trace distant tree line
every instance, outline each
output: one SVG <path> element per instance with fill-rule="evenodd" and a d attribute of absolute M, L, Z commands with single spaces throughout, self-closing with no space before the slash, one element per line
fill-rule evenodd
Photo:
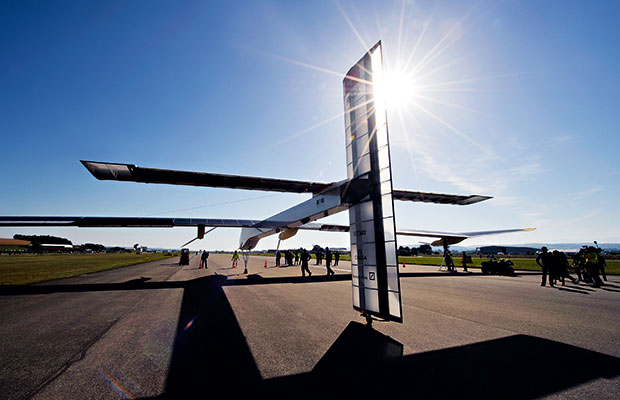
<path fill-rule="evenodd" d="M 12 239 L 29 241 L 34 244 L 36 243 L 41 244 L 50 244 L 69 245 L 73 245 L 71 241 L 65 238 L 58 237 L 46 235 L 27 235 L 15 234 Z"/>
<path fill-rule="evenodd" d="M 86 243 L 80 246 L 80 250 L 84 251 L 87 250 L 95 252 L 102 251 L 104 251 L 106 247 L 101 244 L 87 243 Z"/>
<path fill-rule="evenodd" d="M 73 243 L 69 240 L 65 238 L 58 237 L 46 235 L 26 235 L 16 234 L 12 237 L 17 240 L 23 240 L 31 242 L 31 251 L 38 252 L 43 250 L 41 245 L 47 244 L 56 245 L 66 245 L 73 246 Z M 83 251 L 89 251 L 96 252 L 105 251 L 105 246 L 101 244 L 90 243 L 87 243 L 77 246 L 76 250 Z"/>
<path fill-rule="evenodd" d="M 433 252 L 431 245 L 427 244 L 423 244 L 417 247 L 399 246 L 398 251 L 398 255 L 401 256 L 416 256 L 419 254 L 432 254 Z"/>

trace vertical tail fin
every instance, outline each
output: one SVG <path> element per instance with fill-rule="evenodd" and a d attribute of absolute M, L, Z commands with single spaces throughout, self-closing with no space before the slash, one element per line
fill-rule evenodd
<path fill-rule="evenodd" d="M 356 181 L 355 187 L 363 190 L 360 200 L 349 208 L 353 289 L 353 305 L 356 310 L 385 319 L 402 322 L 402 312 L 397 259 L 397 251 L 392 190 L 390 156 L 386 110 L 383 94 L 383 67 L 381 42 L 377 42 L 349 71 L 343 81 L 344 91 L 347 172 L 349 180 Z"/>

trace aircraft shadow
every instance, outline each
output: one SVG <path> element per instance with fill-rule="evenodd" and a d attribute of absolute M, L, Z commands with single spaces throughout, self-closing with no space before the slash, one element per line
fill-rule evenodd
<path fill-rule="evenodd" d="M 422 398 L 506 398 L 531 399 L 561 391 L 600 378 L 610 379 L 620 375 L 620 359 L 615 357 L 555 341 L 527 335 L 517 335 L 450 348 L 403 356 L 403 344 L 363 324 L 351 321 L 311 372 L 268 379 L 262 379 L 252 353 L 223 290 L 230 282 L 226 277 L 214 275 L 196 279 L 186 283 L 165 391 L 157 399 L 206 397 L 219 398 L 285 398 L 325 396 L 368 397 L 402 396 Z M 259 280 L 270 280 L 273 278 L 255 278 Z"/>
<path fill-rule="evenodd" d="M 226 277 L 214 275 L 193 280 L 185 287 L 176 335 L 164 394 L 162 398 L 207 398 L 216 393 L 227 398 L 237 398 L 237 392 L 247 386 L 255 386 L 260 380 L 260 374 L 248 345 L 222 287 L 227 283 Z"/>
<path fill-rule="evenodd" d="M 397 357 L 393 338 L 376 336 L 370 340 L 371 335 L 362 331 L 368 327 L 363 326 L 350 330 L 352 322 L 311 372 L 292 376 L 277 378 L 265 381 L 261 390 L 267 396 L 294 393 L 296 388 L 304 388 L 304 395 L 310 391 L 310 396 L 353 396 L 386 398 L 393 396 L 401 399 L 405 393 L 409 398 L 531 399 L 551 394 L 600 378 L 610 379 L 620 375 L 620 359 L 610 356 L 559 342 L 526 335 L 516 335 L 457 347 Z M 313 385 L 312 382 L 321 382 L 320 386 Z M 345 334 L 347 341 L 341 340 Z M 384 350 L 382 357 L 377 355 Z"/>
<path fill-rule="evenodd" d="M 208 278 L 217 278 L 220 286 L 235 286 L 276 284 L 291 283 L 313 283 L 347 281 L 351 280 L 351 274 L 338 274 L 333 276 L 319 275 L 314 274 L 310 277 L 302 277 L 298 276 L 290 277 L 263 277 L 258 274 L 251 274 L 245 279 L 229 279 L 224 275 L 214 275 L 182 281 L 162 281 L 148 282 L 151 278 L 143 277 L 119 283 L 68 284 L 45 284 L 23 285 L 0 285 L 0 296 L 27 295 L 59 293 L 82 292 L 117 291 L 130 290 L 145 290 L 166 289 L 183 288 L 187 289 L 198 282 Z"/>

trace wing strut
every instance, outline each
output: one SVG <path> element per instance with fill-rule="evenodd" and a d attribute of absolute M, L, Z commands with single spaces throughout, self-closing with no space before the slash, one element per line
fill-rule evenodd
<path fill-rule="evenodd" d="M 216 229 L 218 227 L 214 227 L 209 230 L 205 232 L 205 225 L 198 225 L 198 232 L 197 237 L 194 238 L 181 246 L 182 247 L 184 247 L 188 245 L 198 239 L 203 239 L 205 235 L 209 233 Z"/>

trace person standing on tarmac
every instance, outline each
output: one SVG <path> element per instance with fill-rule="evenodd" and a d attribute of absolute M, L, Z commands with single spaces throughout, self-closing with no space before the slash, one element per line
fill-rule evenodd
<path fill-rule="evenodd" d="M 276 255 L 276 267 L 279 267 L 280 266 L 281 254 L 279 250 L 277 250 Z"/>
<path fill-rule="evenodd" d="M 294 265 L 299 265 L 300 253 L 297 249 L 294 253 Z"/>
<path fill-rule="evenodd" d="M 238 252 L 235 250 L 233 255 L 231 259 L 232 261 L 232 268 L 236 268 L 237 266 L 238 261 L 239 257 Z"/>
<path fill-rule="evenodd" d="M 329 276 L 333 275 L 336 273 L 332 270 L 331 265 L 332 259 L 332 255 L 328 247 L 326 247 L 325 251 L 326 251 L 325 255 L 327 274 Z"/>
<path fill-rule="evenodd" d="M 305 276 L 306 271 L 310 277 L 312 274 L 308 266 L 308 262 L 311 258 L 310 254 L 304 249 L 303 248 L 300 256 L 301 266 L 302 277 L 306 277 Z"/>
<path fill-rule="evenodd" d="M 585 267 L 589 273 L 594 282 L 593 287 L 600 287 L 603 283 L 599 275 L 599 268 L 600 268 L 597 249 L 590 245 L 585 252 Z"/>
<path fill-rule="evenodd" d="M 467 265 L 467 256 L 464 250 L 462 253 L 461 261 L 462 259 L 462 265 L 464 272 L 468 272 Z"/>
<path fill-rule="evenodd" d="M 445 249 L 444 250 L 444 258 L 448 271 L 454 273 L 455 271 L 456 273 L 454 263 L 450 252 L 447 248 Z"/>
<path fill-rule="evenodd" d="M 549 285 L 554 288 L 552 269 L 554 260 L 552 254 L 548 252 L 547 246 L 541 246 L 541 253 L 539 253 L 536 259 L 536 263 L 542 268 L 542 279 L 541 286 L 546 286 L 547 274 L 549 274 Z"/>
<path fill-rule="evenodd" d="M 562 286 L 565 286 L 565 278 L 569 278 L 573 284 L 578 281 L 568 273 L 568 259 L 565 253 L 557 250 L 553 250 L 552 255 L 553 253 L 554 263 L 555 275 L 557 279 L 561 279 L 562 283 Z"/>
<path fill-rule="evenodd" d="M 200 267 L 198 268 L 203 268 L 207 269 L 207 261 L 209 254 L 205 249 L 201 255 L 201 260 Z"/>
<path fill-rule="evenodd" d="M 340 255 L 338 251 L 334 252 L 334 266 L 338 266 Z"/>

